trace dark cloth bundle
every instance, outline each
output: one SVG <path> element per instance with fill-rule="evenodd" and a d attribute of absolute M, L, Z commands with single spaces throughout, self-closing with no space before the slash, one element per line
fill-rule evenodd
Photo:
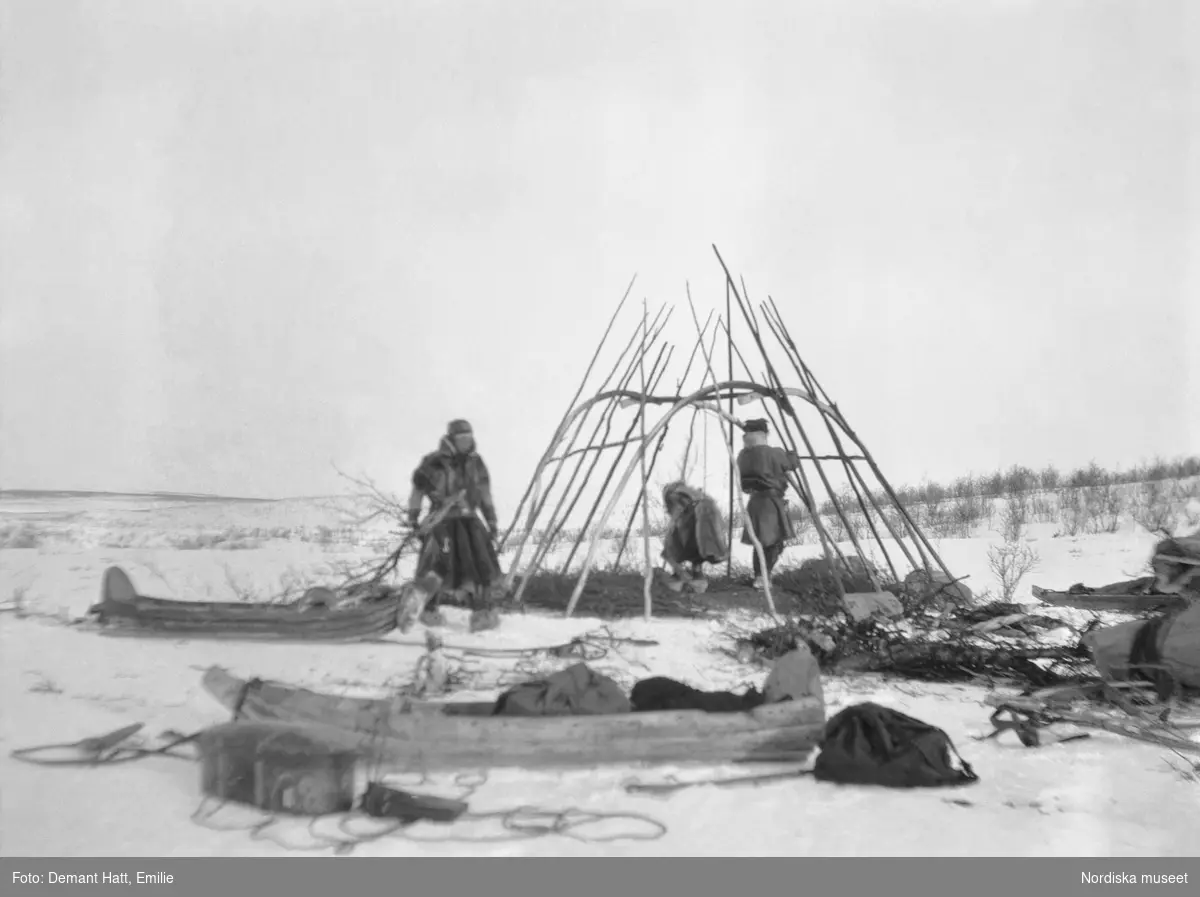
<path fill-rule="evenodd" d="M 590 669 L 586 664 L 578 663 L 542 679 L 525 682 L 510 689 L 498 698 L 492 715 L 525 716 L 605 715 L 630 712 L 630 701 L 615 681 Z"/>
<path fill-rule="evenodd" d="M 975 783 L 979 779 L 969 764 L 960 757 L 948 735 L 942 730 L 902 713 L 873 703 L 867 702 L 845 708 L 828 721 L 813 770 L 815 779 L 843 784 L 869 784 L 897 788 L 951 786 Z"/>
<path fill-rule="evenodd" d="M 726 691 L 718 692 L 706 692 L 666 677 L 655 677 L 636 682 L 630 694 L 634 712 L 646 712 L 672 710 L 700 710 L 710 713 L 728 713 L 745 711 L 761 705 L 765 700 L 761 692 L 751 687 L 743 696 Z"/>

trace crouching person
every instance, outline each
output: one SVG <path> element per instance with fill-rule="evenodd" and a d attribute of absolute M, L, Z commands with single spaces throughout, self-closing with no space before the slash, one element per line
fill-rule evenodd
<path fill-rule="evenodd" d="M 669 516 L 668 528 L 664 538 L 662 557 L 671 570 L 672 579 L 667 583 L 672 590 L 681 591 L 686 584 L 695 592 L 705 592 L 707 581 L 703 576 L 703 565 L 723 562 L 727 558 L 728 544 L 720 512 L 712 498 L 700 490 L 680 482 L 673 482 L 664 487 L 663 498 L 664 506 Z"/>
<path fill-rule="evenodd" d="M 446 590 L 467 594 L 471 610 L 471 631 L 496 628 L 500 618 L 492 602 L 491 588 L 501 575 L 496 545 L 498 530 L 487 467 L 477 451 L 471 426 L 464 419 L 450 422 L 436 452 L 424 456 L 412 476 L 412 491 L 408 506 L 409 522 L 416 529 L 420 524 L 422 505 L 428 499 L 433 523 L 423 535 L 416 574 L 418 578 L 432 572 L 441 578 L 441 589 L 427 605 L 421 619 L 427 626 L 444 625 L 439 603 Z"/>

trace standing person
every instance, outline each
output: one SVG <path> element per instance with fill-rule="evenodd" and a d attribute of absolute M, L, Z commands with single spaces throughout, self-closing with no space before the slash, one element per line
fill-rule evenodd
<path fill-rule="evenodd" d="M 490 588 L 501 574 L 495 541 L 499 537 L 488 469 L 476 449 L 472 428 L 467 421 L 458 419 L 450 422 L 437 450 L 423 457 L 412 475 L 412 491 L 408 505 L 409 522 L 415 528 L 419 526 L 423 500 L 429 499 L 431 516 L 436 516 L 435 522 L 423 537 L 416 575 L 420 577 L 432 571 L 443 579 L 443 589 L 467 592 L 472 612 L 470 626 L 472 631 L 495 628 L 499 622 L 499 615 L 491 603 Z M 440 593 L 430 601 L 421 618 L 426 625 L 442 625 L 444 621 L 438 608 Z"/>
<path fill-rule="evenodd" d="M 782 553 L 786 541 L 794 537 L 794 530 L 787 513 L 786 491 L 788 486 L 786 471 L 798 469 L 799 461 L 795 454 L 768 444 L 769 425 L 766 419 L 748 420 L 743 427 L 744 448 L 738 453 L 737 464 L 742 492 L 748 495 L 747 512 L 754 533 L 762 546 L 767 568 L 764 574 L 757 549 L 753 551 L 753 566 L 756 589 L 764 586 L 764 577 L 769 578 Z M 742 544 L 754 546 L 749 528 L 744 528 L 741 540 Z"/>

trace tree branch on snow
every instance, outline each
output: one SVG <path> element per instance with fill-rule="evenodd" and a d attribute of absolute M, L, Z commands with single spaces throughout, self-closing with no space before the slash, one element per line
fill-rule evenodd
<path fill-rule="evenodd" d="M 388 524 L 388 540 L 397 544 L 387 555 L 356 563 L 342 562 L 334 566 L 340 578 L 339 588 L 346 591 L 374 588 L 383 584 L 396 572 L 400 561 L 410 550 L 415 551 L 417 544 L 408 521 L 408 507 L 406 501 L 379 486 L 373 479 L 365 475 L 356 477 L 345 473 L 334 465 L 335 471 L 352 486 L 352 490 L 348 498 L 348 505 L 343 510 L 352 525 L 360 529 L 382 522 Z"/>
<path fill-rule="evenodd" d="M 394 494 L 383 489 L 374 480 L 367 476 L 354 477 L 333 466 L 338 475 L 354 487 L 349 497 L 350 508 L 344 511 L 352 525 L 361 528 L 383 520 L 393 525 L 397 531 L 405 529 L 407 525 L 407 502 Z"/>

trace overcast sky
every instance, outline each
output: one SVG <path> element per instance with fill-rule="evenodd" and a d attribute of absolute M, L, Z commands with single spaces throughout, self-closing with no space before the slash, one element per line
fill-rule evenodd
<path fill-rule="evenodd" d="M 1122 465 L 1200 450 L 1196 252 L 1197 26 L 1185 0 L 934 2 L 678 2 L 194 0 L 4 0 L 0 103 L 0 487 L 195 491 L 278 497 L 339 490 L 330 462 L 399 489 L 452 417 L 470 418 L 497 482 L 502 516 L 511 511 L 632 274 L 639 275 L 621 337 L 636 323 L 641 301 L 678 303 L 670 334 L 685 356 L 694 335 L 683 286 L 689 280 L 702 315 L 725 298 L 713 242 L 757 300 L 773 295 L 808 362 L 895 482 L 1012 465 Z"/>

